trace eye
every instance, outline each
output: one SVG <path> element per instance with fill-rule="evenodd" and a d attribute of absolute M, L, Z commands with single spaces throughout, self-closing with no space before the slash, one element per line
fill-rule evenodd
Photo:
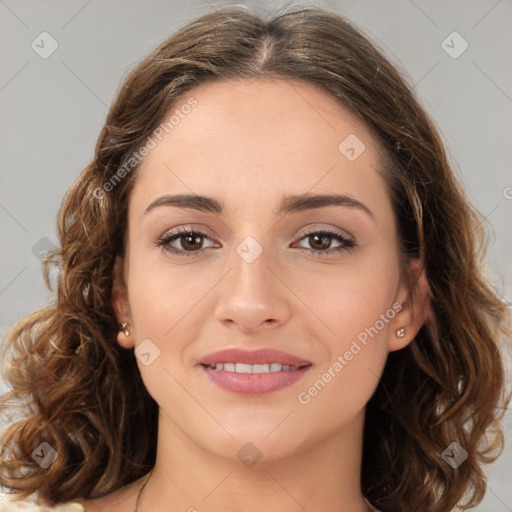
<path fill-rule="evenodd" d="M 335 253 L 345 251 L 349 251 L 354 249 L 356 245 L 354 240 L 345 234 L 332 229 L 321 229 L 308 232 L 301 237 L 299 241 L 307 241 L 313 248 L 307 250 L 316 255 L 322 255 Z M 339 245 L 333 248 L 331 248 L 333 239 L 337 241 Z"/>
<path fill-rule="evenodd" d="M 190 256 L 204 251 L 204 248 L 201 247 L 203 239 L 209 239 L 209 237 L 203 232 L 183 228 L 179 228 L 173 232 L 168 232 L 156 240 L 155 245 L 159 247 L 162 247 L 167 251 L 178 256 Z M 170 245 L 177 240 L 181 246 L 181 248 L 177 248 Z"/>

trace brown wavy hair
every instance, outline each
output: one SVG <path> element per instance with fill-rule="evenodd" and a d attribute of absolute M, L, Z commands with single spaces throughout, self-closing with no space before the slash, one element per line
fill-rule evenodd
<path fill-rule="evenodd" d="M 155 464 L 158 407 L 143 384 L 133 351 L 121 348 L 116 341 L 118 326 L 111 302 L 114 260 L 124 252 L 128 201 L 138 166 L 121 179 L 117 173 L 166 117 L 194 86 L 212 81 L 271 78 L 316 84 L 362 118 L 383 151 L 383 169 L 397 214 L 403 257 L 420 259 L 432 292 L 430 317 L 407 348 L 390 353 L 382 378 L 367 407 L 364 437 L 362 492 L 382 512 L 428 511 L 445 512 L 457 505 L 473 506 L 482 500 L 486 487 L 482 465 L 496 459 L 503 446 L 502 416 L 510 397 L 505 390 L 505 367 L 499 339 L 509 340 L 509 310 L 483 275 L 482 264 L 487 239 L 481 216 L 471 205 L 451 168 L 440 135 L 412 91 L 412 86 L 372 42 L 340 15 L 318 7 L 303 7 L 278 13 L 266 20 L 244 7 L 224 7 L 197 18 L 166 40 L 128 74 L 111 106 L 92 159 L 64 197 L 58 216 L 59 248 L 47 254 L 44 264 L 45 279 L 49 287 L 51 267 L 59 268 L 56 298 L 49 306 L 26 317 L 9 332 L 4 343 L 8 362 L 3 373 L 12 390 L 1 398 L 2 409 L 23 407 L 2 436 L 0 451 L 0 483 L 25 497 L 37 491 L 40 497 L 51 502 L 103 496 L 145 475 Z M 468 458 L 455 470 L 444 461 L 441 453 L 455 440 L 467 451 Z M 58 452 L 58 458 L 45 470 L 30 455 L 45 440 Z"/>

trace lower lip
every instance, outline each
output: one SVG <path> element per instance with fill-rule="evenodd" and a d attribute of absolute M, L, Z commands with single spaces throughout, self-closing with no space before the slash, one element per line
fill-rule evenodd
<path fill-rule="evenodd" d="M 240 395 L 249 396 L 259 396 L 280 390 L 293 384 L 301 379 L 310 369 L 312 365 L 295 370 L 253 374 L 246 374 L 213 369 L 208 366 L 201 365 L 202 369 L 213 383 L 223 389 Z"/>

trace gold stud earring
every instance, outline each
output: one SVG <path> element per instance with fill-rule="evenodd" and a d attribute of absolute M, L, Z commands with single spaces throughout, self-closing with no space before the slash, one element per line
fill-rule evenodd
<path fill-rule="evenodd" d="M 405 328 L 401 327 L 403 328 L 398 329 L 396 332 L 397 337 L 399 337 L 401 338 L 405 336 L 405 332 L 406 332 Z"/>
<path fill-rule="evenodd" d="M 128 328 L 128 323 L 125 322 L 120 325 L 119 331 L 123 331 L 125 336 L 127 336 L 127 338 L 130 334 L 130 332 Z"/>

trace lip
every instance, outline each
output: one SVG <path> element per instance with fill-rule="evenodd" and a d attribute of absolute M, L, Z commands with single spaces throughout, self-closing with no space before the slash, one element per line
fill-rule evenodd
<path fill-rule="evenodd" d="M 214 384 L 226 391 L 244 396 L 260 396 L 280 390 L 293 384 L 300 380 L 313 366 L 311 362 L 297 357 L 291 354 L 274 349 L 262 349 L 250 351 L 235 348 L 219 351 L 208 355 L 199 362 L 201 369 Z M 252 374 L 239 373 L 222 370 L 216 370 L 210 366 L 217 363 L 269 364 L 276 363 L 298 367 L 294 370 Z"/>
<path fill-rule="evenodd" d="M 279 363 L 294 366 L 303 366 L 310 365 L 311 362 L 297 357 L 291 354 L 274 349 L 269 348 L 254 350 L 251 351 L 238 348 L 232 348 L 219 351 L 210 354 L 201 359 L 199 363 L 206 365 L 213 365 L 217 363 L 228 363 L 259 364 Z"/>

